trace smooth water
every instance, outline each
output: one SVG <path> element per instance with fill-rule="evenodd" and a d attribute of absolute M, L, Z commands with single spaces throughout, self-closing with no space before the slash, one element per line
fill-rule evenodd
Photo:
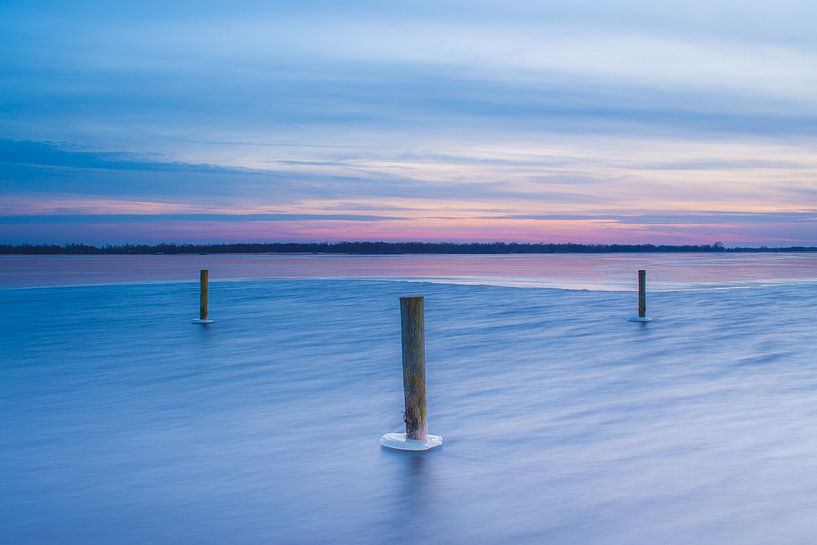
<path fill-rule="evenodd" d="M 333 278 L 398 279 L 529 287 L 556 287 L 570 289 L 600 289 L 609 290 L 632 289 L 636 269 L 648 269 L 651 289 L 662 290 L 695 287 L 714 287 L 801 282 L 817 282 L 817 252 L 805 253 L 592 254 L 476 255 L 380 255 L 376 256 L 251 254 L 67 256 L 0 256 L 0 288 L 197 280 L 198 269 L 209 269 L 211 279 L 224 280 L 273 278 Z"/>
<path fill-rule="evenodd" d="M 0 290 L 0 543 L 7 545 L 60 544 L 475 544 L 811 544 L 817 534 L 817 339 L 814 313 L 817 285 L 806 283 L 652 293 L 649 299 L 650 324 L 627 323 L 636 306 L 633 293 L 374 280 L 277 279 L 211 283 L 211 327 L 194 326 L 199 297 L 195 283 L 154 283 Z M 430 432 L 444 436 L 444 447 L 424 453 L 393 452 L 379 447 L 379 435 L 403 428 L 398 295 L 425 294 Z"/>

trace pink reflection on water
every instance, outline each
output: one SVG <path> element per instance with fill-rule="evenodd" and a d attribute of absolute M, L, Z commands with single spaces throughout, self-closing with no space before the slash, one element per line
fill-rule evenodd
<path fill-rule="evenodd" d="M 0 256 L 0 287 L 21 287 L 171 281 L 196 281 L 199 268 L 208 268 L 212 280 L 259 278 L 394 278 L 455 280 L 470 283 L 486 283 L 510 285 L 533 285 L 582 289 L 628 289 L 632 287 L 636 269 L 645 268 L 652 285 L 659 288 L 685 287 L 697 284 L 725 284 L 817 280 L 817 254 L 799 253 L 753 254 L 584 254 L 510 255 L 406 255 L 384 256 L 237 254 L 229 255 L 63 256 Z"/>

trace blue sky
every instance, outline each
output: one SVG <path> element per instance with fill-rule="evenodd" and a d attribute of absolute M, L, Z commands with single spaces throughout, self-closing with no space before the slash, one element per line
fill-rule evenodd
<path fill-rule="evenodd" d="M 817 5 L 812 2 L 469 2 L 148 2 L 132 3 L 5 1 L 0 8 L 0 242 L 94 242 L 383 239 L 702 243 L 817 245 Z"/>

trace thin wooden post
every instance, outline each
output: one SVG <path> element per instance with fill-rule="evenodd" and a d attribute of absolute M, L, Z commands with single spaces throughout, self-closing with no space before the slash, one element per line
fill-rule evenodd
<path fill-rule="evenodd" d="M 406 438 L 423 441 L 427 439 L 425 367 L 424 319 L 424 298 L 420 296 L 400 298 L 401 314 L 403 379 L 404 389 Z"/>
<path fill-rule="evenodd" d="M 200 271 L 200 320 L 207 320 L 208 316 L 208 288 L 209 290 L 208 281 L 209 271 L 205 269 Z"/>
<path fill-rule="evenodd" d="M 648 322 L 652 320 L 646 316 L 646 270 L 638 270 L 638 315 L 627 320 L 634 322 Z"/>
<path fill-rule="evenodd" d="M 193 323 L 202 324 L 209 324 L 214 321 L 208 318 L 209 310 L 209 271 L 203 268 L 200 272 L 200 314 L 199 319 L 193 321 Z"/>
<path fill-rule="evenodd" d="M 424 296 L 411 296 L 409 297 L 400 297 L 401 323 L 402 361 L 404 396 L 404 411 L 405 433 L 387 433 L 381 437 L 381 445 L 398 450 L 427 450 L 442 444 L 442 437 L 427 433 L 427 413 L 425 369 L 425 351 Z"/>
<path fill-rule="evenodd" d="M 638 270 L 638 287 L 639 291 L 638 298 L 638 314 L 639 318 L 646 318 L 646 270 Z"/>

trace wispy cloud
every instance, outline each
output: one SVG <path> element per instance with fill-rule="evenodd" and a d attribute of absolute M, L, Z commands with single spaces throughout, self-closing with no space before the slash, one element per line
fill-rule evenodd
<path fill-rule="evenodd" d="M 735 224 L 775 224 L 780 223 L 813 225 L 817 229 L 817 210 L 797 212 L 732 212 L 718 211 L 700 212 L 695 214 L 685 213 L 659 213 L 626 215 L 616 214 L 524 214 L 497 216 L 488 216 L 483 219 L 520 220 L 540 220 L 544 221 L 563 220 L 584 220 L 648 226 L 655 225 L 700 225 Z"/>
<path fill-rule="evenodd" d="M 341 214 L 97 214 L 75 215 L 48 214 L 50 215 L 16 215 L 0 216 L 0 224 L 46 224 L 50 223 L 65 224 L 96 224 L 127 223 L 131 224 L 165 222 L 240 222 L 268 222 L 272 221 L 289 222 L 320 221 L 350 221 L 359 222 L 392 221 L 406 218 L 369 215 Z"/>

